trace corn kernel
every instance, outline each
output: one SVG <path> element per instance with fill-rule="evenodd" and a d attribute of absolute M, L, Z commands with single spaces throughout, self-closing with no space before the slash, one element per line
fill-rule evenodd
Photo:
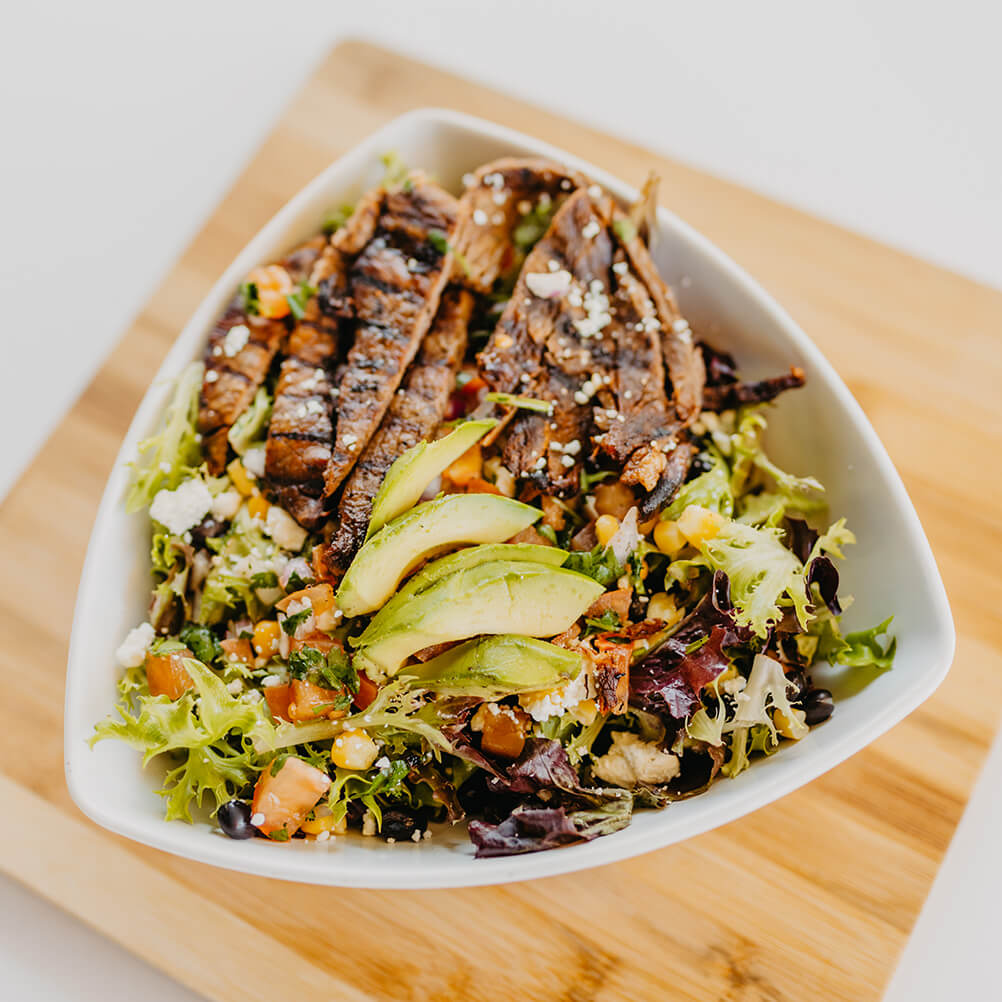
<path fill-rule="evenodd" d="M 254 481 L 239 459 L 235 459 L 227 466 L 227 471 L 234 486 L 241 495 L 248 497 L 252 495 L 255 490 Z"/>
<path fill-rule="evenodd" d="M 647 618 L 661 620 L 665 622 L 667 626 L 671 627 L 681 620 L 683 613 L 677 606 L 674 597 L 665 592 L 660 592 L 651 596 L 647 609 Z"/>
<path fill-rule="evenodd" d="M 596 521 L 595 526 L 595 530 L 598 541 L 601 546 L 606 547 L 619 529 L 619 520 L 614 516 L 606 514 L 600 516 Z"/>
<path fill-rule="evenodd" d="M 336 822 L 333 814 L 327 814 L 327 815 L 313 819 L 304 820 L 301 825 L 301 830 L 308 834 L 317 835 L 323 832 L 332 832 L 335 827 Z"/>
<path fill-rule="evenodd" d="M 713 538 L 719 533 L 724 521 L 723 517 L 717 513 L 697 505 L 690 505 L 685 510 L 678 521 L 679 530 L 689 543 L 697 547 L 706 541 Z"/>
<path fill-rule="evenodd" d="M 623 518 L 636 503 L 633 492 L 630 487 L 618 480 L 597 485 L 594 489 L 595 509 L 601 515 L 611 515 L 619 519 Z"/>
<path fill-rule="evenodd" d="M 269 657 L 279 651 L 280 629 L 277 620 L 260 620 L 253 628 L 252 644 L 258 655 L 262 657 Z"/>
<path fill-rule="evenodd" d="M 251 518 L 265 521 L 267 517 L 268 511 L 270 506 L 266 499 L 260 494 L 255 494 L 247 501 L 248 512 Z"/>
<path fill-rule="evenodd" d="M 803 728 L 806 722 L 806 715 L 804 711 L 792 706 L 791 710 L 794 720 L 790 719 L 783 711 L 777 708 L 773 713 L 773 724 L 780 735 L 791 740 L 797 740 L 804 735 Z"/>
<path fill-rule="evenodd" d="M 332 762 L 338 767 L 354 770 L 365 770 L 371 767 L 378 756 L 378 747 L 365 731 L 360 729 L 344 731 L 333 739 L 331 751 Z"/>
<path fill-rule="evenodd" d="M 677 522 L 669 520 L 659 521 L 654 530 L 654 541 L 659 551 L 674 559 L 688 543 Z"/>
<path fill-rule="evenodd" d="M 598 709 L 595 700 L 591 699 L 584 699 L 574 709 L 574 715 L 581 724 L 587 726 L 593 723 L 597 717 Z"/>

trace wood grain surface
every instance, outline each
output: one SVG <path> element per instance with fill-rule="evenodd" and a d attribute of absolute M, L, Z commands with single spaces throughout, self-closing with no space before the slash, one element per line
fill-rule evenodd
<path fill-rule="evenodd" d="M 365 44 L 348 42 L 333 50 L 0 509 L 0 795 L 7 810 L 0 831 L 0 868 L 206 996 L 221 1000 L 627 1000 L 878 1000 L 936 872 L 998 724 L 1002 692 L 1002 475 L 998 458 L 1002 453 L 1002 295 L 791 209 L 552 115 Z M 72 806 L 62 776 L 62 704 L 67 641 L 78 576 L 98 498 L 128 421 L 166 350 L 212 282 L 248 238 L 301 186 L 350 146 L 398 113 L 422 105 L 453 106 L 544 137 L 637 184 L 652 165 L 662 173 L 665 202 L 754 273 L 815 339 L 863 405 L 901 472 L 928 532 L 950 594 L 958 631 L 956 666 L 932 700 L 868 749 L 804 789 L 738 822 L 680 845 L 598 870 L 505 887 L 431 892 L 379 892 L 314 888 L 247 877 L 188 862 L 124 841 L 95 827 Z"/>

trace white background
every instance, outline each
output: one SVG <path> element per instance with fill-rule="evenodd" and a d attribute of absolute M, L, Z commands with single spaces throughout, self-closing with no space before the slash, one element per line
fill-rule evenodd
<path fill-rule="evenodd" d="M 1001 14 L 998 5 L 972 0 L 825 4 L 808 2 L 704 3 L 567 0 L 301 2 L 174 0 L 168 4 L 110 2 L 26 4 L 6 10 L 0 82 L 0 302 L 5 369 L 0 405 L 0 495 L 8 489 L 265 135 L 285 104 L 337 37 L 365 35 L 739 182 L 1002 288 Z M 889 993 L 892 1002 L 937 1002 L 949 996 L 999 997 L 995 966 L 1002 867 L 996 848 L 1002 819 L 1002 749 L 997 746 Z M 194 996 L 10 882 L 0 881 L 0 981 L 10 999 L 105 1000 L 135 995 L 151 1002 L 189 1000 Z M 80 971 L 102 972 L 89 982 Z"/>

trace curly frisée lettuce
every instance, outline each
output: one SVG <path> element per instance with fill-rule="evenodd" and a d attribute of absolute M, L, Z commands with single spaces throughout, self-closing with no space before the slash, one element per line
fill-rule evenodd
<path fill-rule="evenodd" d="M 193 362 L 186 367 L 178 378 L 166 410 L 162 428 L 159 433 L 140 442 L 137 448 L 138 457 L 134 467 L 134 480 L 126 496 L 125 505 L 128 512 L 136 512 L 149 505 L 161 488 L 175 489 L 185 479 L 194 473 L 202 461 L 199 435 L 196 426 L 199 396 L 205 367 L 201 362 Z"/>
<path fill-rule="evenodd" d="M 455 206 L 422 175 L 388 155 L 383 186 L 360 199 L 360 236 L 342 212 L 331 246 L 318 237 L 248 275 L 204 352 L 175 382 L 159 430 L 139 445 L 125 507 L 147 512 L 150 532 L 148 611 L 115 651 L 122 669 L 116 714 L 96 726 L 93 742 L 115 737 L 160 767 L 166 819 L 212 818 L 225 836 L 332 844 L 350 828 L 394 843 L 431 837 L 430 824 L 467 820 L 477 858 L 541 851 L 608 835 L 628 825 L 635 810 L 665 808 L 729 779 L 823 724 L 838 707 L 824 683 L 827 662 L 838 666 L 839 697 L 890 669 L 896 649 L 888 619 L 869 630 L 843 633 L 839 562 L 855 538 L 814 477 L 778 467 L 766 451 L 767 408 L 779 393 L 804 384 L 803 371 L 752 383 L 742 381 L 733 357 L 696 340 L 686 322 L 655 305 L 669 299 L 640 265 L 647 233 L 639 216 L 607 226 L 589 217 L 580 240 L 566 239 L 572 199 L 598 198 L 574 171 L 545 173 L 517 193 L 506 186 L 536 170 L 491 164 L 464 178 L 468 206 Z M 407 248 L 379 246 L 401 260 L 394 274 L 430 327 L 403 336 L 412 320 L 382 315 L 395 338 L 368 342 L 357 257 L 388 214 L 409 220 Z M 602 326 L 600 352 L 545 351 L 540 376 L 526 386 L 521 345 L 593 338 Z M 486 216 L 501 253 L 489 278 L 474 274 L 487 259 L 461 227 Z M 651 331 L 666 351 L 638 352 L 624 331 Z M 598 270 L 571 260 L 579 246 L 611 259 Z M 566 269 L 533 248 L 557 234 Z M 419 227 L 416 198 L 437 208 L 434 225 Z M 551 275 L 523 275 L 525 264 L 539 260 Z M 635 324 L 641 298 L 658 314 Z"/>

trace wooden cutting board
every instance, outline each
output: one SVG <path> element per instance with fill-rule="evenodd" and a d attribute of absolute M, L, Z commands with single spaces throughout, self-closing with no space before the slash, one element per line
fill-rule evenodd
<path fill-rule="evenodd" d="M 333 50 L 0 509 L 0 794 L 6 811 L 0 830 L 0 868 L 196 990 L 218 1000 L 603 1000 L 878 1000 L 925 898 L 998 724 L 1002 690 L 1002 473 L 1002 415 L 1002 295 L 702 173 L 369 45 L 348 42 Z M 126 425 L 170 343 L 220 271 L 281 204 L 328 163 L 391 117 L 419 105 L 452 105 L 563 145 L 636 184 L 655 166 L 670 206 L 752 271 L 815 339 L 863 405 L 904 478 L 934 547 L 951 596 L 959 637 L 955 668 L 934 698 L 870 748 L 808 787 L 742 820 L 678 846 L 589 872 L 497 888 L 431 892 L 379 892 L 315 888 L 246 877 L 177 859 L 109 835 L 83 818 L 70 801 L 63 780 L 61 708 L 67 643 L 77 580 L 98 498 Z"/>

